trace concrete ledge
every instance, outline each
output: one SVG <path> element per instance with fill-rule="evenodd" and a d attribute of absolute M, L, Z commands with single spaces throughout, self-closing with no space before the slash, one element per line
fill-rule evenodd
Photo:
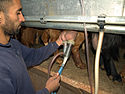
<path fill-rule="evenodd" d="M 66 89 L 70 87 L 70 89 L 69 89 L 72 93 L 69 94 L 88 94 L 90 93 L 90 86 L 80 82 L 76 81 L 65 76 L 61 75 L 61 80 L 62 84 L 61 82 L 61 89 L 63 87 L 67 88 Z M 33 73 L 34 70 L 39 70 L 39 72 L 43 72 L 45 74 L 43 76 L 47 79 L 48 70 L 47 69 L 40 66 L 36 66 L 31 69 Z M 111 94 L 107 92 L 106 92 L 103 90 L 99 90 L 99 94 Z M 62 94 L 63 94 L 64 94 L 65 91 L 65 93 L 66 94 L 66 93 L 67 91 L 63 89 L 60 91 L 59 89 L 59 92 L 60 92 L 64 91 L 63 92 Z M 51 71 L 51 75 L 57 74 L 53 71 Z M 94 93 L 94 89 L 93 87 L 93 91 Z M 61 94 L 62 93 L 59 93 L 57 94 Z M 32 77 L 31 78 L 32 80 Z M 78 93 L 75 93 L 76 92 Z M 70 93 L 67 93 L 68 94 Z"/>

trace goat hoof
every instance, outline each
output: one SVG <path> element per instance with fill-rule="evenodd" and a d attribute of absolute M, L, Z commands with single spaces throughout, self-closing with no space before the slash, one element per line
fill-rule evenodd
<path fill-rule="evenodd" d="M 110 75 L 108 76 L 109 80 L 113 80 L 113 77 Z"/>
<path fill-rule="evenodd" d="M 113 81 L 123 82 L 122 81 L 122 79 L 120 75 L 115 76 L 113 77 Z"/>
<path fill-rule="evenodd" d="M 103 70 L 105 70 L 104 65 L 100 65 L 100 69 Z"/>
<path fill-rule="evenodd" d="M 86 64 L 75 64 L 77 68 L 84 69 L 86 68 Z"/>
<path fill-rule="evenodd" d="M 57 65 L 58 63 L 60 67 L 61 66 L 63 62 L 62 58 L 57 58 L 56 61 Z"/>
<path fill-rule="evenodd" d="M 125 72 L 123 71 L 124 72 L 120 72 L 120 73 L 123 83 L 125 83 Z"/>

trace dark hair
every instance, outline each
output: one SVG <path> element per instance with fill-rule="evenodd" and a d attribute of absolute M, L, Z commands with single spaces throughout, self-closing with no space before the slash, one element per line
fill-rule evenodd
<path fill-rule="evenodd" d="M 10 5 L 10 3 L 11 5 L 13 1 L 11 0 L 0 0 L 0 11 L 5 12 L 6 12 L 8 8 Z"/>

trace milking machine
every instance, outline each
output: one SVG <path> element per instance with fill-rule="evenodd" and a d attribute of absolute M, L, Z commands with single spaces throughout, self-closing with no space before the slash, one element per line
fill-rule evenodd
<path fill-rule="evenodd" d="M 56 58 L 57 56 L 58 58 L 58 56 L 63 54 L 64 60 L 63 58 L 63 62 L 60 68 L 57 73 L 57 75 L 61 75 L 61 74 L 68 59 L 69 58 L 72 46 L 73 44 L 74 46 L 74 41 L 73 40 L 69 40 L 67 41 L 63 41 L 63 45 L 64 43 L 63 48 L 63 53 L 61 52 L 56 55 L 52 60 L 52 61 L 49 65 L 48 72 L 48 76 L 49 78 L 51 68 Z M 56 92 L 52 92 L 51 94 L 56 94 Z"/>

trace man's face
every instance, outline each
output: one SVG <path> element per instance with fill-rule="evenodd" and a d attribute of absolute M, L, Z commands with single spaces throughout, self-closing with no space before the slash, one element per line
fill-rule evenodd
<path fill-rule="evenodd" d="M 12 4 L 8 9 L 6 13 L 4 13 L 4 17 L 5 21 L 3 25 L 2 24 L 2 29 L 6 35 L 12 35 L 17 34 L 19 30 L 21 27 L 21 23 L 24 22 L 25 19 L 24 18 L 21 11 L 22 9 L 22 7 L 20 3 L 20 0 L 13 0 L 13 3 Z"/>

